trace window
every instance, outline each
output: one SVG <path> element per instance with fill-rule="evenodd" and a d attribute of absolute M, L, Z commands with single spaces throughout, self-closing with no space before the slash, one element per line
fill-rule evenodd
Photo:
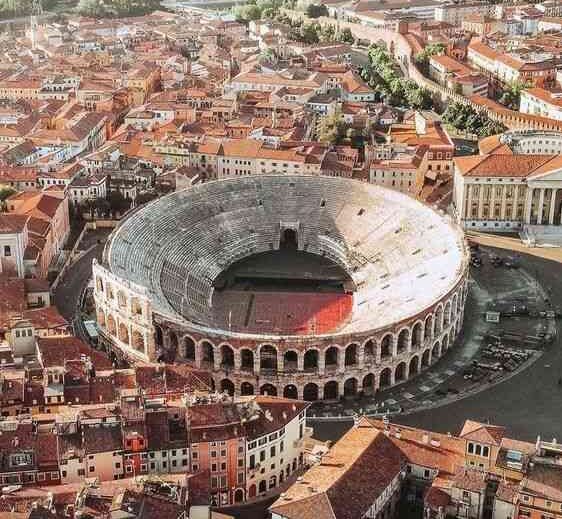
<path fill-rule="evenodd" d="M 221 462 L 221 471 L 225 471 L 227 467 L 226 466 L 226 462 Z"/>
<path fill-rule="evenodd" d="M 276 448 L 275 446 L 271 446 L 270 451 L 270 455 L 271 457 L 275 457 L 276 453 Z"/>
<path fill-rule="evenodd" d="M 192 452 L 192 459 L 198 459 L 198 453 L 196 452 Z"/>
<path fill-rule="evenodd" d="M 211 477 L 211 488 L 217 488 L 218 485 L 218 481 L 217 477 L 213 477 L 215 476 Z"/>
<path fill-rule="evenodd" d="M 279 445 L 279 451 L 282 452 L 284 451 L 284 441 L 282 440 Z"/>
<path fill-rule="evenodd" d="M 482 454 L 482 449 L 481 445 L 478 445 L 478 443 L 475 447 L 475 454 L 479 456 Z"/>
<path fill-rule="evenodd" d="M 430 471 L 426 469 L 425 471 L 424 469 L 424 478 L 429 479 L 430 475 Z"/>
<path fill-rule="evenodd" d="M 89 468 L 89 472 L 93 472 L 95 471 L 95 467 L 94 466 L 90 466 Z"/>
<path fill-rule="evenodd" d="M 489 453 L 489 447 L 485 446 L 484 446 L 482 450 L 482 456 L 487 457 L 488 457 Z"/>
<path fill-rule="evenodd" d="M 212 472 L 216 472 L 217 470 L 217 465 L 216 463 L 212 463 L 211 466 L 211 470 Z"/>
<path fill-rule="evenodd" d="M 261 450 L 263 451 L 260 451 L 260 461 L 264 461 L 266 457 L 266 455 L 265 450 Z"/>
<path fill-rule="evenodd" d="M 5 245 L 4 248 L 4 256 L 9 257 L 11 256 L 11 247 L 9 245 Z"/>

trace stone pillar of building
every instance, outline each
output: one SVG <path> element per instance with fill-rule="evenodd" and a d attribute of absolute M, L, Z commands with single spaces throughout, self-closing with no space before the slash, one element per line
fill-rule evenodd
<path fill-rule="evenodd" d="M 517 221 L 517 216 L 518 206 L 519 200 L 518 202 L 519 189 L 519 185 L 515 185 L 514 187 L 513 200 L 512 213 L 511 217 L 512 221 Z"/>
<path fill-rule="evenodd" d="M 357 355 L 359 356 L 357 357 L 358 363 L 358 367 L 360 368 L 364 368 L 365 363 L 364 362 L 364 345 L 358 345 Z"/>
<path fill-rule="evenodd" d="M 533 193 L 534 189 L 528 186 L 527 190 L 525 202 L 524 213 L 524 220 L 525 224 L 530 224 L 531 222 L 532 204 L 533 197 Z"/>
<path fill-rule="evenodd" d="M 392 346 L 391 344 L 392 350 L 392 357 L 397 357 L 398 353 L 398 338 L 397 336 L 393 336 L 392 341 Z"/>
<path fill-rule="evenodd" d="M 381 341 L 377 341 L 376 343 L 375 352 L 375 361 L 377 365 L 381 363 Z"/>
<path fill-rule="evenodd" d="M 320 376 L 324 376 L 325 372 L 325 352 L 323 351 L 319 351 L 318 360 L 318 368 Z"/>
<path fill-rule="evenodd" d="M 221 366 L 221 348 L 219 347 L 213 347 L 213 369 L 216 371 L 220 370 Z"/>
<path fill-rule="evenodd" d="M 502 186 L 501 191 L 501 202 L 500 219 L 503 221 L 507 220 L 506 219 L 506 215 L 507 195 L 507 186 Z"/>
<path fill-rule="evenodd" d="M 490 185 L 491 193 L 490 202 L 488 208 L 488 219 L 491 220 L 495 220 L 495 208 L 496 194 L 496 190 L 497 186 L 496 185 L 492 185 L 491 187 Z"/>
<path fill-rule="evenodd" d="M 478 207 L 478 211 L 477 216 L 480 221 L 483 217 L 484 193 L 485 186 L 480 184 L 479 188 Z"/>
<path fill-rule="evenodd" d="M 284 372 L 284 356 L 283 352 L 277 352 L 276 357 L 277 363 L 277 371 L 281 373 Z"/>
<path fill-rule="evenodd" d="M 473 192 L 473 188 L 472 184 L 468 184 L 467 189 L 467 201 L 466 210 L 464 215 L 460 214 L 461 218 L 464 216 L 466 218 L 473 219 L 472 210 Z"/>
<path fill-rule="evenodd" d="M 541 225 L 542 224 L 543 212 L 544 208 L 545 188 L 540 188 L 539 197 L 539 199 L 537 211 L 537 225 Z"/>
<path fill-rule="evenodd" d="M 556 201 L 556 197 L 558 189 L 556 188 L 552 188 L 551 191 L 551 196 L 549 212 L 549 218 L 548 223 L 551 225 L 555 224 L 554 223 L 555 215 Z"/>
<path fill-rule="evenodd" d="M 337 372 L 340 373 L 344 373 L 345 371 L 345 349 L 338 349 L 338 363 Z"/>
<path fill-rule="evenodd" d="M 236 373 L 239 373 L 241 369 L 241 355 L 240 350 L 234 350 L 234 369 Z"/>
<path fill-rule="evenodd" d="M 202 354 L 201 348 L 202 348 L 200 344 L 196 344 L 195 347 L 195 364 L 197 368 L 201 368 Z"/>
<path fill-rule="evenodd" d="M 260 359 L 259 350 L 254 353 L 254 373 L 255 375 L 259 375 L 260 371 Z"/>
<path fill-rule="evenodd" d="M 297 360 L 297 367 L 298 371 L 304 371 L 304 352 L 298 352 L 297 355 L 298 355 Z"/>

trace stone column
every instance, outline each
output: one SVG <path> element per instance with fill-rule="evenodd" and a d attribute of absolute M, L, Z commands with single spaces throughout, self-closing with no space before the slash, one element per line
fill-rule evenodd
<path fill-rule="evenodd" d="M 398 340 L 397 336 L 393 336 L 391 349 L 393 358 L 397 357 L 398 353 Z"/>
<path fill-rule="evenodd" d="M 276 356 L 277 371 L 281 373 L 284 371 L 284 356 L 283 352 L 281 352 L 277 351 Z"/>
<path fill-rule="evenodd" d="M 364 366 L 364 345 L 360 344 L 358 344 L 358 358 L 357 356 L 358 363 L 358 367 L 362 369 Z"/>
<path fill-rule="evenodd" d="M 545 188 L 540 188 L 539 197 L 538 207 L 537 212 L 537 225 L 541 225 L 542 223 L 543 212 L 544 206 Z"/>
<path fill-rule="evenodd" d="M 239 373 L 241 369 L 241 355 L 240 350 L 234 350 L 234 368 L 235 372 Z"/>
<path fill-rule="evenodd" d="M 344 373 L 345 371 L 345 349 L 339 349 L 338 347 L 338 359 L 337 372 L 340 373 Z"/>
<path fill-rule="evenodd" d="M 254 373 L 255 375 L 259 375 L 260 371 L 260 357 L 259 350 L 257 350 L 254 354 Z M 257 390 L 259 393 L 259 388 Z"/>
<path fill-rule="evenodd" d="M 492 184 L 490 187 L 491 191 L 491 195 L 489 204 L 488 209 L 488 219 L 490 220 L 494 220 L 495 218 L 495 204 L 496 196 L 495 198 L 496 190 L 496 185 Z"/>
<path fill-rule="evenodd" d="M 375 354 L 375 362 L 376 364 L 380 364 L 381 362 L 381 341 L 376 341 Z"/>
<path fill-rule="evenodd" d="M 302 352 L 297 352 L 298 357 L 297 358 L 297 367 L 298 371 L 304 371 L 304 353 Z"/>
<path fill-rule="evenodd" d="M 511 217 L 512 221 L 517 221 L 518 200 L 519 189 L 519 185 L 515 185 L 514 188 L 513 200 L 512 213 Z"/>
<path fill-rule="evenodd" d="M 473 188 L 472 184 L 468 184 L 467 189 L 467 200 L 466 211 L 464 215 L 460 215 L 461 217 L 473 219 L 472 210 Z"/>
<path fill-rule="evenodd" d="M 480 221 L 483 217 L 483 213 L 484 197 L 484 191 L 485 187 L 482 183 L 479 187 L 479 191 L 478 210 L 477 217 Z"/>
<path fill-rule="evenodd" d="M 556 188 L 552 188 L 551 191 L 550 209 L 549 212 L 549 219 L 548 224 L 553 225 L 554 224 L 555 212 L 556 201 L 556 197 L 558 189 Z"/>
<path fill-rule="evenodd" d="M 530 224 L 531 222 L 532 205 L 533 193 L 533 188 L 529 187 L 527 187 L 527 191 L 526 195 L 524 211 L 524 223 L 526 224 Z"/>
<path fill-rule="evenodd" d="M 321 350 L 319 351 L 318 360 L 318 368 L 320 376 L 323 376 L 325 373 L 325 352 Z"/>
<path fill-rule="evenodd" d="M 197 368 L 201 368 L 201 362 L 202 358 L 201 349 L 202 348 L 201 345 L 196 343 L 195 346 L 195 363 Z"/>
<path fill-rule="evenodd" d="M 506 219 L 506 215 L 507 195 L 507 186 L 503 186 L 501 190 L 501 204 L 500 219 L 503 221 L 507 220 Z"/>
<path fill-rule="evenodd" d="M 213 368 L 216 372 L 217 371 L 221 369 L 221 360 L 222 362 L 221 353 L 221 348 L 217 346 L 218 347 L 213 347 Z"/>

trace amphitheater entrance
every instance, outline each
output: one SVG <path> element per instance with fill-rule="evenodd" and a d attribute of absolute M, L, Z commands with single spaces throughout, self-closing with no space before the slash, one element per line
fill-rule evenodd
<path fill-rule="evenodd" d="M 286 398 L 294 399 L 298 399 L 298 391 L 296 386 L 291 384 L 284 387 L 283 396 Z"/>
<path fill-rule="evenodd" d="M 318 400 L 318 393 L 319 395 L 318 386 L 313 383 L 309 383 L 304 386 L 303 391 L 303 399 L 307 401 L 313 401 Z"/>
<path fill-rule="evenodd" d="M 298 234 L 296 230 L 289 228 L 283 230 L 280 240 L 280 249 L 289 250 L 293 250 L 293 251 L 298 249 Z"/>

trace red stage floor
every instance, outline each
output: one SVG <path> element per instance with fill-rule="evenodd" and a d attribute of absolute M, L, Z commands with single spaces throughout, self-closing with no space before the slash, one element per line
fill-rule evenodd
<path fill-rule="evenodd" d="M 329 333 L 337 330 L 346 323 L 351 315 L 353 296 L 349 294 L 337 293 L 312 293 L 228 291 L 219 293 L 215 292 L 213 304 L 217 324 L 226 329 L 239 332 L 271 334 L 307 335 Z"/>

